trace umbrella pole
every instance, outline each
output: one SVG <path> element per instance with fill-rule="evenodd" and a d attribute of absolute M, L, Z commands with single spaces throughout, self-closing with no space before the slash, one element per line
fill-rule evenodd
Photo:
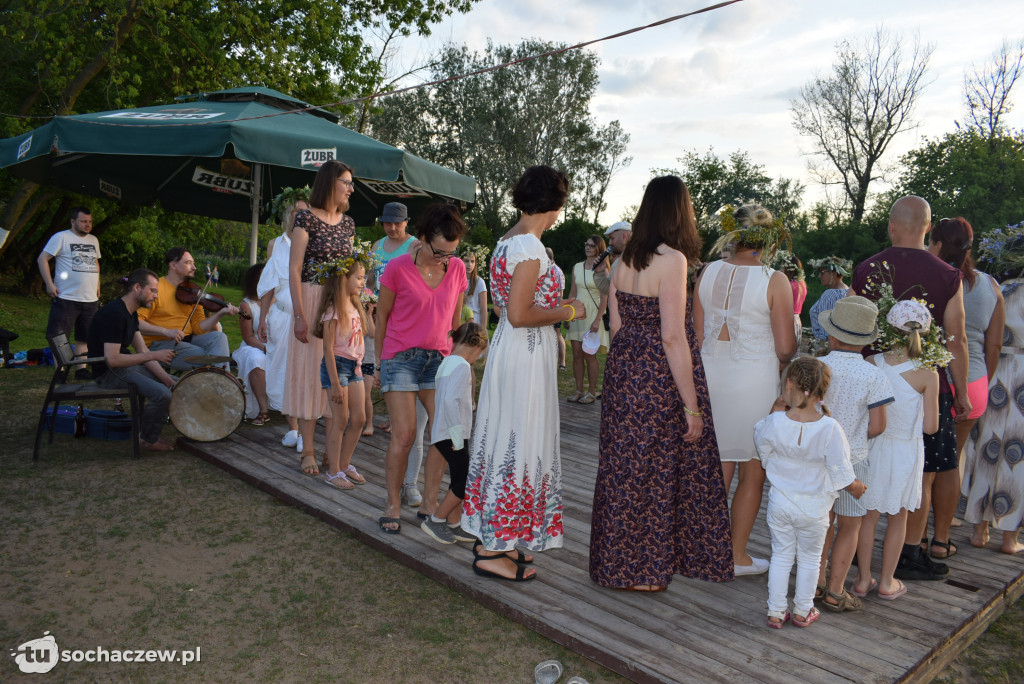
<path fill-rule="evenodd" d="M 250 249 L 249 260 L 250 258 L 250 265 L 254 265 L 257 261 L 259 230 L 259 210 L 261 202 L 262 163 L 255 163 L 253 166 L 254 184 L 252 198 L 252 223 Z"/>

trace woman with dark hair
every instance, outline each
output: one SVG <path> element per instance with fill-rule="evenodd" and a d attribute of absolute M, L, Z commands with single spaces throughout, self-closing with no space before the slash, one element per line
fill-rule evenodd
<path fill-rule="evenodd" d="M 323 345 L 309 335 L 321 295 L 321 286 L 316 283 L 313 265 L 351 256 L 355 228 L 353 219 L 343 213 L 349 209 L 349 200 L 354 188 L 352 168 L 339 161 L 330 160 L 320 167 L 313 184 L 308 209 L 297 212 L 294 218 L 289 259 L 289 288 L 294 315 L 293 332 L 295 339 L 288 347 L 287 377 L 282 408 L 283 413 L 297 418 L 303 447 L 300 464 L 303 474 L 319 475 L 313 440 L 316 421 L 325 414 L 331 420 L 327 394 L 320 384 L 320 366 L 323 355 Z"/>
<path fill-rule="evenodd" d="M 572 282 L 569 293 L 569 299 L 580 299 L 587 304 L 588 316 L 584 319 L 578 318 L 568 324 L 567 340 L 571 343 L 573 354 L 573 367 L 576 392 L 566 400 L 591 405 L 599 395 L 597 388 L 599 370 L 597 352 L 608 347 L 608 333 L 603 326 L 603 317 L 608 301 L 608 295 L 601 293 L 594 278 L 594 269 L 598 259 L 605 251 L 606 243 L 602 236 L 595 234 L 588 237 L 584 244 L 585 260 L 574 265 Z M 588 335 L 596 340 L 597 345 L 590 353 L 584 349 L 583 339 Z M 584 393 L 584 372 L 588 375 L 588 391 Z"/>
<path fill-rule="evenodd" d="M 265 265 L 260 263 L 249 267 L 243 278 L 242 288 L 243 300 L 238 308 L 242 314 L 239 318 L 239 325 L 242 337 L 242 342 L 232 355 L 238 367 L 238 376 L 245 386 L 245 416 L 254 426 L 262 426 L 269 418 L 269 409 L 266 374 L 267 356 L 267 346 L 256 333 L 264 324 L 264 315 L 257 292 L 257 287 Z"/>
<path fill-rule="evenodd" d="M 688 190 L 680 177 L 664 176 L 650 181 L 632 227 L 632 235 L 610 280 L 610 317 L 613 339 L 606 365 L 602 408 L 599 461 L 591 526 L 590 575 L 593 581 L 605 587 L 637 591 L 663 591 L 675 574 L 710 581 L 733 580 L 733 559 L 728 508 L 705 377 L 690 312 L 685 277 L 689 260 L 699 259 L 700 243 Z"/>
<path fill-rule="evenodd" d="M 788 277 L 768 266 L 782 243 L 788 241 L 788 232 L 764 207 L 748 204 L 722 214 L 725 232 L 712 249 L 713 253 L 728 245 L 733 256 L 709 264 L 696 282 L 693 315 L 706 374 L 726 490 L 738 469 L 739 481 L 733 497 L 731 514 L 733 555 L 736 575 L 759 574 L 768 571 L 769 561 L 749 556 L 746 547 L 761 503 L 765 473 L 759 461 L 753 439 L 753 428 L 771 409 L 780 392 L 780 369 L 795 355 L 797 347 L 793 321 L 793 294 Z"/>
<path fill-rule="evenodd" d="M 977 453 L 971 452 L 965 458 L 962 452 L 972 429 L 987 408 L 989 379 L 995 373 L 1001 347 L 1005 316 L 1004 302 L 997 282 L 990 276 L 975 269 L 971 251 L 973 239 L 973 229 L 963 217 L 941 219 L 929 233 L 929 251 L 961 272 L 963 276 L 965 326 L 969 360 L 967 392 L 972 408 L 967 417 L 955 423 L 957 438 L 957 453 L 960 460 L 960 479 L 948 483 L 958 485 L 956 489 L 939 486 L 945 482 L 937 478 L 933 486 L 932 501 L 934 512 L 934 535 L 929 546 L 924 549 L 934 558 L 939 559 L 947 558 L 956 552 L 956 546 L 949 541 L 949 531 L 961 489 L 960 485 L 969 461 L 973 464 Z M 955 389 L 950 382 L 951 389 L 955 396 Z"/>
<path fill-rule="evenodd" d="M 569 190 L 567 175 L 546 165 L 528 168 L 512 190 L 513 205 L 521 212 L 518 223 L 497 242 L 490 264 L 490 279 L 493 301 L 501 310 L 481 384 L 463 512 L 462 528 L 482 541 L 475 545 L 473 569 L 477 575 L 517 581 L 533 580 L 537 575 L 524 566 L 534 559 L 515 547 L 520 544 L 535 552 L 562 546 L 563 539 L 557 374 L 557 342 L 553 324 L 587 317 L 586 305 L 578 300 L 561 300 L 562 289 L 539 237 L 556 223 Z"/>
<path fill-rule="evenodd" d="M 983 548 L 989 543 L 989 525 L 1002 532 L 1001 552 L 1009 554 L 1024 552 L 1018 536 L 1024 517 L 1024 466 L 1020 465 L 1024 432 L 1024 267 L 1024 223 L 994 230 L 981 240 L 979 260 L 989 273 L 1002 280 L 1001 291 L 1005 306 L 1005 325 L 1001 327 L 1001 345 L 995 370 L 990 372 L 987 409 L 981 417 L 967 444 L 968 453 L 975 453 L 975 458 L 970 458 L 962 489 L 968 497 L 965 520 L 975 525 L 971 544 Z"/>
<path fill-rule="evenodd" d="M 464 264 L 455 256 L 460 241 L 466 230 L 459 211 L 452 205 L 432 204 L 424 210 L 416 224 L 419 244 L 407 253 L 389 260 L 380 278 L 375 344 L 377 375 L 374 380 L 384 395 L 391 422 L 391 436 L 385 460 L 387 494 L 386 509 L 377 522 L 384 533 L 400 533 L 400 515 L 403 486 L 417 425 L 416 400 L 420 401 L 432 421 L 434 408 L 435 375 L 443 357 L 451 352 L 450 331 L 459 327 L 467 280 Z M 427 457 L 425 469 L 425 494 L 420 515 L 424 517 L 436 511 L 438 494 L 445 460 L 432 451 Z"/>

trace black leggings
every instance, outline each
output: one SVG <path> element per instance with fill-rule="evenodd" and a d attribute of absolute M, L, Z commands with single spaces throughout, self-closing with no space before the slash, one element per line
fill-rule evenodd
<path fill-rule="evenodd" d="M 468 442 L 464 442 L 464 447 L 456 451 L 451 440 L 444 440 L 434 444 L 446 461 L 449 467 L 450 483 L 450 491 L 460 499 L 464 499 L 468 472 L 469 455 Z"/>

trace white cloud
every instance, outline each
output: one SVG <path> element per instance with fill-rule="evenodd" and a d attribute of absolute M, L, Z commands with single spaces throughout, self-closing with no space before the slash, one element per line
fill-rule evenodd
<path fill-rule="evenodd" d="M 927 136 L 935 137 L 953 129 L 953 120 L 962 117 L 961 83 L 964 69 L 973 62 L 984 63 L 1005 37 L 1016 38 L 1024 25 L 1024 1 L 992 0 L 967 6 L 953 0 L 862 0 L 857 3 L 810 2 L 806 0 L 747 0 L 715 11 L 591 46 L 601 59 L 600 82 L 591 109 L 601 123 L 617 118 L 632 139 L 628 153 L 634 157 L 633 165 L 614 178 L 608 192 L 606 222 L 616 219 L 624 207 L 638 202 L 652 167 L 673 167 L 675 158 L 691 147 L 703 152 L 711 144 L 720 155 L 743 149 L 772 176 L 796 177 L 809 186 L 805 196 L 812 200 L 821 193 L 806 168 L 811 142 L 794 132 L 789 111 L 790 101 L 813 76 L 829 72 L 837 41 L 868 38 L 882 21 L 889 31 L 935 45 L 931 78 L 916 111 L 921 127 L 896 139 L 885 162 L 892 163 Z M 711 0 L 558 0 L 481 0 L 468 15 L 454 17 L 437 29 L 428 44 L 441 45 L 446 39 L 481 50 L 489 37 L 496 43 L 516 43 L 527 37 L 573 44 L 611 34 L 711 4 Z M 1008 119 L 1010 126 L 1024 127 L 1024 88 L 1016 96 L 1018 106 Z"/>

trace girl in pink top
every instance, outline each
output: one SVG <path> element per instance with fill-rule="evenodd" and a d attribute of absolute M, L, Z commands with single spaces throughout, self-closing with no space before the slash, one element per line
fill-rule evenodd
<path fill-rule="evenodd" d="M 327 469 L 326 482 L 341 489 L 350 489 L 367 481 L 350 462 L 365 422 L 364 388 L 361 366 L 364 353 L 364 331 L 373 333 L 373 323 L 366 315 L 361 302 L 360 295 L 365 283 L 366 265 L 357 254 L 346 270 L 338 270 L 329 276 L 323 288 L 313 333 L 323 340 L 323 359 L 320 372 L 322 388 L 329 390 L 333 420 L 328 423 L 323 467 Z"/>
<path fill-rule="evenodd" d="M 387 499 L 384 515 L 378 521 L 382 532 L 398 535 L 400 529 L 401 490 L 416 429 L 416 398 L 420 400 L 427 412 L 429 421 L 433 422 L 435 375 L 443 355 L 450 353 L 451 343 L 448 333 L 459 326 L 467 282 L 465 267 L 454 255 L 466 228 L 457 209 L 450 205 L 434 204 L 425 209 L 416 225 L 420 245 L 388 263 L 381 277 L 375 340 L 378 374 L 375 379 L 384 395 L 392 426 L 391 438 L 385 460 Z M 430 452 L 425 467 L 425 505 L 428 511 L 434 511 L 445 462 L 434 452 Z"/>

